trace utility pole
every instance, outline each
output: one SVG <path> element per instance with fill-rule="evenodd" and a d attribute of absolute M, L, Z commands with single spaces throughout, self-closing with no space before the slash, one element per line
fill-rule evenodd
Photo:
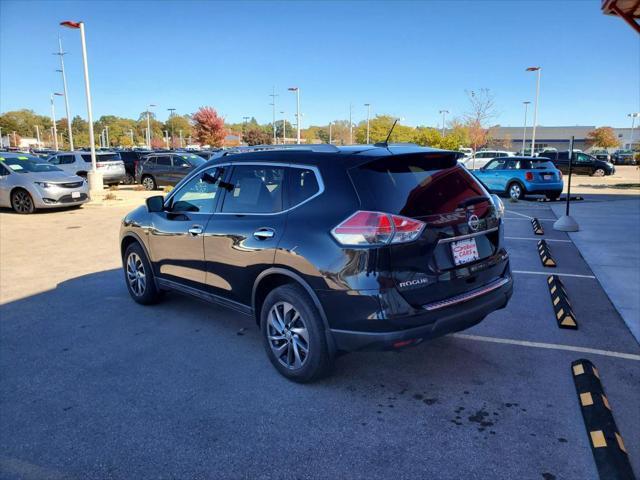
<path fill-rule="evenodd" d="M 439 112 L 442 116 L 442 129 L 441 134 L 444 139 L 445 133 L 445 120 L 446 114 L 451 113 L 447 110 L 440 110 Z"/>
<path fill-rule="evenodd" d="M 527 119 L 527 115 L 528 105 L 532 102 L 528 101 L 524 101 L 523 103 L 525 107 L 524 118 L 524 128 L 523 132 L 522 149 L 522 155 L 526 155 L 525 149 L 526 147 L 526 137 Z M 532 151 L 531 156 L 533 156 L 533 152 Z"/>
<path fill-rule="evenodd" d="M 367 126 L 366 143 L 369 144 L 370 142 L 370 105 L 371 104 L 367 103 L 363 105 L 367 107 Z"/>
<path fill-rule="evenodd" d="M 63 56 L 67 53 L 63 51 L 62 43 L 60 35 L 58 38 L 59 47 L 59 51 L 53 55 L 59 55 L 60 61 L 61 69 L 56 71 L 61 72 L 63 83 L 63 89 L 65 101 L 65 105 L 67 120 L 68 128 L 69 148 L 70 152 L 74 150 L 73 136 L 72 129 L 72 120 L 69 106 L 68 91 L 65 70 Z"/>
<path fill-rule="evenodd" d="M 273 98 L 272 99 L 272 103 L 269 104 L 272 106 L 272 116 L 273 136 L 273 143 L 275 144 L 277 143 L 276 132 L 276 99 L 279 95 L 275 94 L 275 86 L 273 86 L 272 89 L 272 94 L 268 95 Z"/>

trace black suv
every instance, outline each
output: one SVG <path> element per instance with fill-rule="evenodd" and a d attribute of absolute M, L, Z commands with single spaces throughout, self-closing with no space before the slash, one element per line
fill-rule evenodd
<path fill-rule="evenodd" d="M 120 245 L 126 284 L 133 299 L 143 305 L 157 302 L 163 290 L 177 290 L 255 317 L 270 361 L 282 375 L 297 381 L 310 381 L 328 372 L 336 353 L 364 349 L 389 349 L 400 348 L 475 325 L 491 312 L 506 306 L 512 292 L 512 277 L 503 239 L 503 205 L 497 197 L 491 196 L 465 168 L 456 164 L 460 153 L 405 145 L 342 147 L 318 145 L 292 148 L 260 147 L 259 151 L 227 151 L 203 165 L 179 183 L 167 197 L 153 196 L 123 219 Z"/>
<path fill-rule="evenodd" d="M 157 152 L 146 156 L 144 162 L 138 164 L 136 171 L 136 181 L 142 184 L 146 190 L 152 190 L 156 189 L 160 186 L 174 186 L 186 176 L 194 170 L 206 163 L 204 159 L 191 153 L 183 152 Z"/>
<path fill-rule="evenodd" d="M 600 176 L 611 175 L 615 173 L 615 168 L 613 164 L 606 161 L 600 160 L 590 155 L 580 152 L 573 151 L 572 173 L 596 176 Z M 569 150 L 557 152 L 549 151 L 544 152 L 539 156 L 550 159 L 560 171 L 565 175 L 569 173 Z"/>
<path fill-rule="evenodd" d="M 149 150 L 117 150 L 124 164 L 126 174 L 123 183 L 129 185 L 134 184 L 136 180 L 135 181 L 136 172 L 140 163 L 143 162 L 146 156 L 153 152 Z"/>

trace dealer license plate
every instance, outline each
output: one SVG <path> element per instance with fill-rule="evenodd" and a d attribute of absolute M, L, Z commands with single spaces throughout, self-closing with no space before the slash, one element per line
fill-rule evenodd
<path fill-rule="evenodd" d="M 75 199 L 76 198 L 80 198 L 81 193 L 76 191 L 71 193 L 71 197 Z"/>
<path fill-rule="evenodd" d="M 451 246 L 455 265 L 460 265 L 475 261 L 475 260 L 479 259 L 478 249 L 476 244 L 475 237 L 463 240 L 453 242 Z"/>

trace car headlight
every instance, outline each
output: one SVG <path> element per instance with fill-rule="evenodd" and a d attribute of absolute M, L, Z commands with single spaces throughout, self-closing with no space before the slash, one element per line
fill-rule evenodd
<path fill-rule="evenodd" d="M 40 186 L 41 187 L 45 189 L 52 187 L 53 185 L 49 183 L 45 182 L 35 182 L 35 184 Z"/>
<path fill-rule="evenodd" d="M 491 197 L 499 218 L 503 218 L 504 217 L 505 209 L 504 204 L 500 198 L 496 195 L 492 193 Z"/>

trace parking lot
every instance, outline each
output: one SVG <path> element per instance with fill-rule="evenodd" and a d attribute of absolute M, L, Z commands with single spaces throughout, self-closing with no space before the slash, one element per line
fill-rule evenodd
<path fill-rule="evenodd" d="M 118 222 L 148 193 L 121 189 L 119 199 L 87 205 L 81 209 L 22 216 L 0 212 L 0 284 L 1 322 L 0 369 L 4 375 L 0 396 L 1 444 L 0 473 L 3 478 L 459 478 L 584 479 L 598 476 L 572 376 L 571 362 L 585 357 L 596 365 L 634 470 L 640 473 L 640 348 L 570 237 L 551 228 L 556 216 L 550 204 L 531 201 L 507 203 L 505 235 L 515 280 L 514 296 L 506 309 L 494 313 L 472 329 L 397 352 L 357 353 L 339 357 L 333 377 L 312 385 L 298 385 L 283 379 L 268 362 L 252 319 L 175 293 L 155 307 L 143 307 L 131 301 L 123 280 L 118 249 Z M 546 282 L 549 274 L 559 274 L 569 294 L 579 329 L 559 329 Z M 588 184 L 586 191 L 629 194 L 629 188 L 597 187 L 606 180 L 577 177 L 573 185 Z M 540 237 L 547 241 L 558 267 L 543 268 L 537 248 Z M 539 218 L 545 233 L 542 237 L 533 235 L 530 217 Z"/>

